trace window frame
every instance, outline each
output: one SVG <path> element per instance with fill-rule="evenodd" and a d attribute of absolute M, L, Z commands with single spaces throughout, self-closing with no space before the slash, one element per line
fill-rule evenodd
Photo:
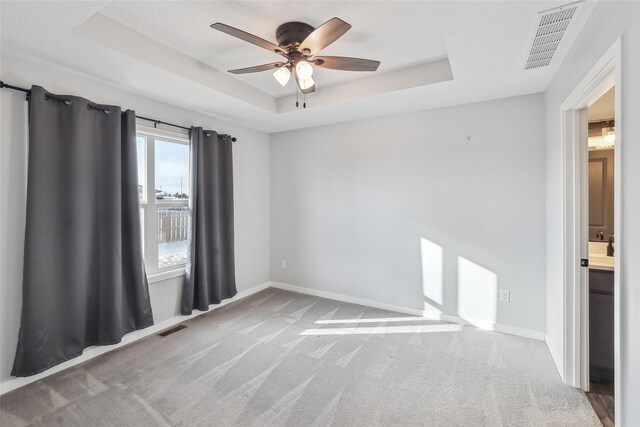
<path fill-rule="evenodd" d="M 145 267 L 149 282 L 157 281 L 180 276 L 185 274 L 186 263 L 168 266 L 163 268 L 159 268 L 158 247 L 159 234 L 158 225 L 158 209 L 164 207 L 184 207 L 188 206 L 189 199 L 183 200 L 157 200 L 155 192 L 156 162 L 155 154 L 156 140 L 189 146 L 189 136 L 188 131 L 180 132 L 154 128 L 137 122 L 136 129 L 136 137 L 143 137 L 143 150 L 145 154 L 143 161 L 145 169 L 144 180 L 138 184 L 143 185 L 144 193 L 144 199 L 139 202 L 143 220 L 142 227 L 142 233 Z"/>

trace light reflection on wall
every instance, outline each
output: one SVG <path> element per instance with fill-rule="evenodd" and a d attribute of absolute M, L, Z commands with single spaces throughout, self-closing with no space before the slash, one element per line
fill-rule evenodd
<path fill-rule="evenodd" d="M 470 323 L 479 322 L 495 323 L 497 319 L 497 275 L 490 270 L 463 257 L 458 256 L 458 315 L 462 318 Z"/>
<path fill-rule="evenodd" d="M 424 305 L 424 310 L 442 312 L 443 296 L 443 248 L 439 245 L 422 237 L 420 240 L 421 246 L 421 258 L 422 276 L 423 294 L 425 298 Z"/>

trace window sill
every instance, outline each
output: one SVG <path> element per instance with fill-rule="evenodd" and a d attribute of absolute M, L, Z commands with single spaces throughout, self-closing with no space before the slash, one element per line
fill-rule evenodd
<path fill-rule="evenodd" d="M 161 272 L 152 274 L 147 276 L 148 282 L 149 284 L 173 278 L 179 277 L 185 275 L 185 271 L 184 266 L 180 268 Z"/>

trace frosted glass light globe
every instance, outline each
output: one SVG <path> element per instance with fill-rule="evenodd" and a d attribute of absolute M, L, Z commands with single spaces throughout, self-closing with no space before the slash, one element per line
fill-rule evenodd
<path fill-rule="evenodd" d="M 315 83 L 313 79 L 314 78 L 309 77 L 308 79 L 304 80 L 300 79 L 298 80 L 299 86 L 301 90 L 305 90 L 312 87 Z"/>
<path fill-rule="evenodd" d="M 281 67 L 273 73 L 274 78 L 283 86 L 285 86 L 289 80 L 291 76 L 291 72 L 288 68 L 283 66 L 284 67 Z"/>
<path fill-rule="evenodd" d="M 313 74 L 313 68 L 309 62 L 302 60 L 296 64 L 296 71 L 297 75 L 300 80 L 306 80 L 310 78 Z"/>

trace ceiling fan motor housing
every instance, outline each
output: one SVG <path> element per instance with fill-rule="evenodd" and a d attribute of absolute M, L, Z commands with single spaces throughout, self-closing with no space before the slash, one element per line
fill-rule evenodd
<path fill-rule="evenodd" d="M 314 28 L 308 24 L 300 22 L 288 22 L 279 26 L 276 31 L 276 38 L 280 47 L 290 51 L 292 47 L 294 50 L 305 40 L 307 36 L 313 32 Z"/>

